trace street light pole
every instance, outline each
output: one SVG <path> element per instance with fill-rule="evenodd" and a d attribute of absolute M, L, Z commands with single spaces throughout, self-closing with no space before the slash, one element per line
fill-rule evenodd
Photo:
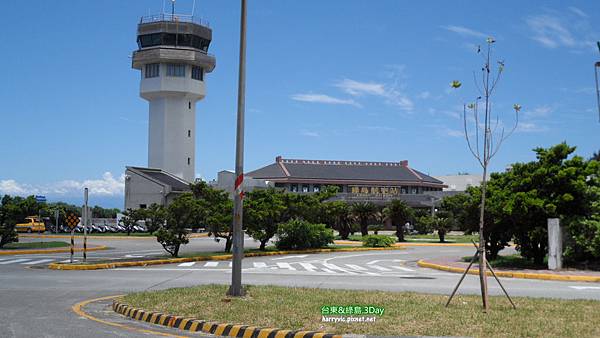
<path fill-rule="evenodd" d="M 232 282 L 227 295 L 234 296 L 243 296 L 245 293 L 242 287 L 241 280 L 241 276 L 243 253 L 243 233 L 242 229 L 243 201 L 243 178 L 244 174 L 243 169 L 244 145 L 244 119 L 245 97 L 245 65 L 246 43 L 246 0 L 241 0 L 241 15 L 240 38 L 239 72 L 238 91 L 237 124 L 236 147 L 236 159 L 235 172 L 236 178 L 235 182 L 234 203 L 233 232 L 232 247 L 233 251 L 232 270 Z"/>

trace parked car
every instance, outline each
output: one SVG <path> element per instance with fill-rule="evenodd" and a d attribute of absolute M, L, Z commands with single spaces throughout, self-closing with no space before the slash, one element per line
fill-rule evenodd
<path fill-rule="evenodd" d="M 29 233 L 34 232 L 45 232 L 46 230 L 45 224 L 38 217 L 34 216 L 28 216 L 23 223 L 19 223 L 15 225 L 15 228 L 17 232 L 25 232 Z"/>

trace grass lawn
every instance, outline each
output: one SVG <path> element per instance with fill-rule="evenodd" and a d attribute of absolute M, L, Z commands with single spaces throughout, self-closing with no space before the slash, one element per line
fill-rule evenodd
<path fill-rule="evenodd" d="M 417 234 L 419 235 L 405 235 L 405 240 L 410 243 L 410 242 L 421 243 L 439 243 L 439 238 L 437 234 L 427 234 L 423 235 Z M 445 235 L 445 241 L 449 243 L 471 243 L 471 239 L 478 243 L 478 235 Z M 357 241 L 361 241 L 362 237 L 361 235 L 350 235 L 348 240 Z M 390 237 L 396 238 L 396 235 L 389 234 Z M 336 240 L 342 239 L 337 236 Z"/>
<path fill-rule="evenodd" d="M 71 244 L 61 241 L 48 241 L 46 242 L 39 242 L 17 243 L 10 243 L 5 245 L 1 250 L 8 250 L 29 249 L 41 249 L 56 248 L 67 247 Z"/>
<path fill-rule="evenodd" d="M 382 335 L 411 335 L 493 337 L 600 337 L 600 302 L 588 300 L 559 300 L 524 298 L 515 298 L 518 309 L 514 311 L 504 297 L 491 297 L 491 311 L 486 314 L 481 312 L 480 297 L 459 295 L 448 309 L 443 306 L 448 296 L 393 292 L 338 290 L 278 287 L 272 286 L 248 286 L 246 298 L 230 299 L 225 296 L 228 286 L 210 285 L 189 288 L 180 288 L 131 294 L 124 297 L 124 302 L 134 307 L 171 314 L 195 317 L 203 320 L 289 329 L 323 330 L 329 333 L 344 333 Z M 320 308 L 325 305 L 343 306 L 350 305 L 370 305 L 383 307 L 386 312 L 373 323 L 342 323 L 322 322 Z"/>

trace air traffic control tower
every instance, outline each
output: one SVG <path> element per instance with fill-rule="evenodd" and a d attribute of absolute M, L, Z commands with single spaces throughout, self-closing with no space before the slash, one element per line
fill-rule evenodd
<path fill-rule="evenodd" d="M 141 71 L 140 96 L 149 102 L 148 167 L 165 171 L 188 182 L 193 182 L 195 177 L 196 102 L 205 97 L 205 74 L 214 71 L 216 59 L 208 51 L 212 36 L 212 31 L 207 24 L 191 16 L 172 14 L 161 14 L 141 18 L 137 30 L 137 39 L 138 49 L 133 53 L 132 67 Z"/>

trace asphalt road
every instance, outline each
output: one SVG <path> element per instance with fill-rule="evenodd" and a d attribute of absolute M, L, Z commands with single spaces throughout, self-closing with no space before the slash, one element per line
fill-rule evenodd
<path fill-rule="evenodd" d="M 231 275 L 228 261 L 201 262 L 121 269 L 88 271 L 54 271 L 43 267 L 50 262 L 34 263 L 47 259 L 55 261 L 68 259 L 68 254 L 0 256 L 0 322 L 0 337 L 146 337 L 155 335 L 110 326 L 82 318 L 70 310 L 74 304 L 88 299 L 137 291 L 161 289 L 213 283 L 225 284 L 230 282 Z M 416 267 L 417 259 L 447 256 L 464 256 L 472 254 L 473 249 L 468 247 L 411 247 L 402 251 L 354 252 L 245 258 L 243 265 L 243 282 L 247 284 L 371 290 L 409 291 L 444 294 L 449 294 L 459 278 L 457 274 Z M 574 283 L 503 278 L 502 282 L 513 296 L 600 299 L 600 283 Z M 90 252 L 90 257 L 118 258 L 130 255 L 141 256 L 163 251 L 154 240 L 101 240 L 93 239 L 92 244 L 103 244 L 115 248 L 109 251 Z M 211 251 L 223 249 L 223 244 L 205 238 L 192 239 L 186 251 Z M 479 289 L 477 276 L 468 276 L 458 292 L 477 294 Z M 100 316 L 111 317 L 110 321 L 124 321 L 134 326 L 138 324 L 114 315 L 105 309 L 92 309 Z M 496 295 L 502 294 L 495 281 L 490 281 L 490 293 Z M 167 329 L 161 331 L 175 334 L 183 332 Z M 257 246 L 251 241 L 246 241 L 247 246 Z"/>

